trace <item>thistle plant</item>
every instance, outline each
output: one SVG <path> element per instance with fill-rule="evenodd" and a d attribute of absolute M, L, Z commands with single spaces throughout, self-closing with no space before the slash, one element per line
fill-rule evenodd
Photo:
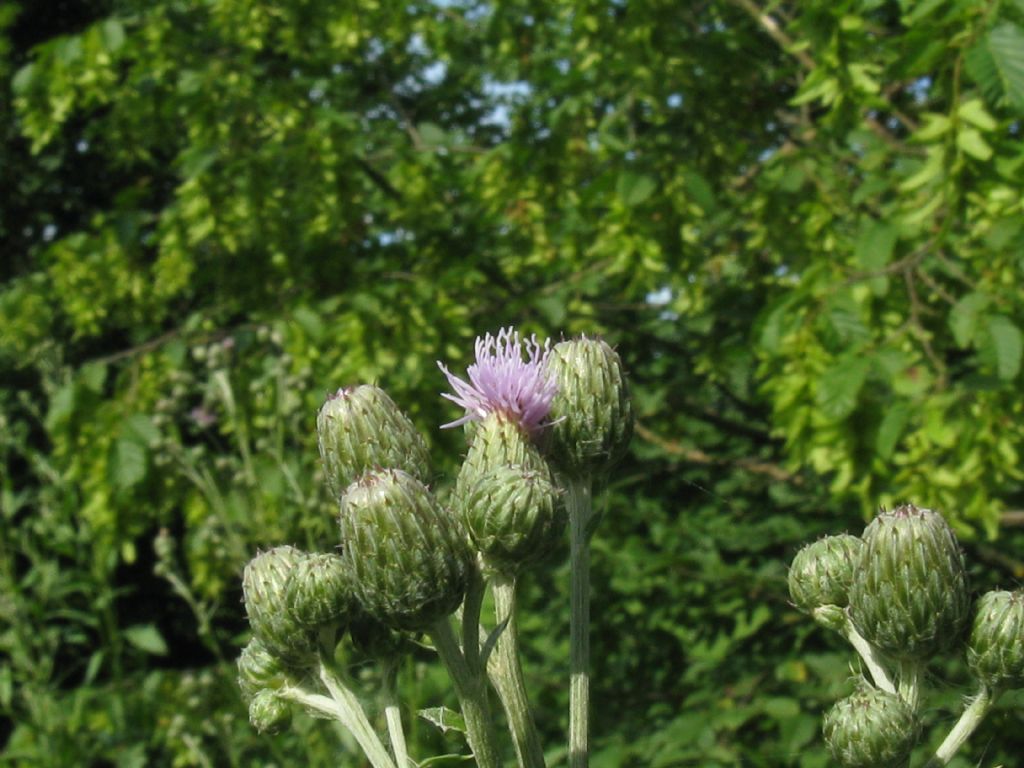
<path fill-rule="evenodd" d="M 253 637 L 238 661 L 239 683 L 255 728 L 271 734 L 288 727 L 295 706 L 315 716 L 337 719 L 353 736 L 374 768 L 405 768 L 418 763 L 408 752 L 395 680 L 400 656 L 425 634 L 447 669 L 460 704 L 468 745 L 478 767 L 502 766 L 503 744 L 495 732 L 491 689 L 503 709 L 519 767 L 545 768 L 545 755 L 532 714 L 521 667 L 516 615 L 517 582 L 555 554 L 568 526 L 571 562 L 570 765 L 579 768 L 588 765 L 588 701 L 589 542 L 597 521 L 591 502 L 595 485 L 624 451 L 632 430 L 632 412 L 622 366 L 617 354 L 603 341 L 584 338 L 552 345 L 509 329 L 476 340 L 475 359 L 462 378 L 438 363 L 453 392 L 442 395 L 463 409 L 463 414 L 442 428 L 465 427 L 466 457 L 447 496 L 428 488 L 430 459 L 424 438 L 386 393 L 370 384 L 341 389 L 327 399 L 317 418 L 318 440 L 329 489 L 338 500 L 339 551 L 311 554 L 285 545 L 257 555 L 244 571 L 243 589 Z M 379 666 L 387 746 L 346 667 L 356 657 Z M 492 622 L 481 615 L 488 589 L 496 612 Z"/>
<path fill-rule="evenodd" d="M 834 758 L 842 768 L 906 768 L 921 733 L 925 709 L 922 683 L 928 662 L 951 652 L 964 654 L 978 689 L 966 703 L 961 716 L 927 763 L 925 768 L 938 768 L 948 763 L 1006 689 L 1024 687 L 1024 592 L 990 591 L 971 604 L 963 555 L 954 533 L 939 513 L 906 503 L 889 512 L 882 510 L 859 536 L 829 536 L 802 548 L 793 560 L 789 573 L 789 590 L 794 605 L 824 627 L 842 634 L 859 654 L 870 679 L 859 680 L 857 692 L 837 703 L 825 716 L 823 731 Z"/>

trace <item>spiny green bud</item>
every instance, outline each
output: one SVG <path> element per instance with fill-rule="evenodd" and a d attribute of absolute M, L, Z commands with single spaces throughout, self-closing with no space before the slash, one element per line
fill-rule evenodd
<path fill-rule="evenodd" d="M 989 591 L 978 600 L 972 631 L 967 648 L 967 659 L 973 675 L 988 686 L 1006 688 L 1024 688 L 1024 590 L 1011 591 Z"/>
<path fill-rule="evenodd" d="M 484 476 L 496 467 L 505 466 L 517 466 L 529 471 L 549 475 L 548 465 L 532 442 L 527 431 L 513 420 L 499 413 L 491 413 L 480 422 L 469 422 L 466 426 L 469 448 L 456 480 L 451 502 L 454 507 L 462 508 L 468 495 Z"/>
<path fill-rule="evenodd" d="M 467 581 L 469 557 L 462 530 L 451 514 L 441 508 L 426 487 L 415 478 L 400 470 L 383 470 L 366 473 L 346 490 L 341 501 L 340 523 L 345 561 L 354 593 L 366 611 L 375 618 L 396 629 L 422 630 L 455 610 L 463 599 Z"/>
<path fill-rule="evenodd" d="M 245 701 L 249 702 L 262 690 L 276 690 L 287 683 L 287 677 L 280 663 L 266 648 L 259 639 L 254 637 L 243 649 L 237 662 L 238 672 L 238 682 Z"/>
<path fill-rule="evenodd" d="M 243 575 L 243 591 L 246 610 L 253 633 L 269 652 L 290 666 L 305 667 L 315 662 L 315 641 L 310 631 L 298 623 L 286 609 L 286 588 L 289 574 L 307 555 L 292 546 L 280 546 L 260 554 L 246 566 Z"/>
<path fill-rule="evenodd" d="M 618 354 L 603 340 L 582 338 L 554 345 L 547 365 L 558 387 L 550 412 L 552 456 L 565 472 L 575 475 L 590 475 L 606 470 L 624 453 L 632 434 L 633 413 L 625 375 Z"/>
<path fill-rule="evenodd" d="M 312 554 L 300 561 L 291 571 L 286 585 L 285 598 L 288 611 L 299 623 L 314 629 L 331 624 L 339 624 L 345 622 L 349 609 L 351 594 L 347 571 L 341 557 L 331 554 Z"/>
<path fill-rule="evenodd" d="M 918 727 L 913 711 L 897 696 L 865 685 L 852 695 L 837 702 L 825 716 L 823 728 L 824 736 L 835 760 L 843 768 L 904 768 L 917 739 Z"/>
<path fill-rule="evenodd" d="M 407 636 L 403 633 L 390 628 L 363 611 L 359 611 L 350 624 L 349 633 L 355 650 L 375 660 L 384 662 L 393 661 L 409 648 L 409 641 Z"/>
<path fill-rule="evenodd" d="M 318 414 L 317 425 L 320 452 L 330 490 L 336 496 L 368 470 L 380 468 L 399 468 L 423 482 L 428 481 L 430 469 L 429 453 L 424 439 L 409 419 L 382 389 L 371 385 L 361 385 L 352 388 L 340 389 L 328 398 Z"/>
<path fill-rule="evenodd" d="M 523 568 L 546 558 L 556 547 L 565 525 L 564 508 L 560 502 L 547 470 L 532 470 L 519 466 L 499 465 L 484 473 L 474 484 L 463 500 L 462 514 L 473 545 L 482 555 L 485 566 L 504 575 L 513 576 Z"/>
<path fill-rule="evenodd" d="M 249 705 L 249 716 L 251 724 L 262 734 L 275 734 L 280 733 L 287 729 L 292 719 L 292 712 L 289 703 L 270 690 L 263 690 L 254 697 Z"/>
<path fill-rule="evenodd" d="M 793 559 L 788 576 L 788 583 L 791 598 L 796 607 L 830 628 L 840 630 L 845 622 L 845 615 L 842 609 L 848 605 L 848 594 L 853 575 L 864 543 L 859 537 L 843 534 L 834 536 L 827 536 L 802 548 Z"/>
<path fill-rule="evenodd" d="M 880 514 L 866 527 L 863 537 L 865 545 L 850 588 L 850 615 L 855 627 L 863 637 L 887 654 L 899 660 L 925 660 L 956 643 L 968 616 L 970 603 L 963 557 L 954 533 L 938 513 L 908 504 Z"/>

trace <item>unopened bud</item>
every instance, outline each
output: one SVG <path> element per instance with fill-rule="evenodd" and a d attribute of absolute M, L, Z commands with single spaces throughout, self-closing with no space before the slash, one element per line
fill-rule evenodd
<path fill-rule="evenodd" d="M 606 470 L 623 455 L 632 435 L 633 413 L 625 375 L 619 355 L 603 340 L 583 338 L 559 343 L 553 348 L 548 362 L 549 370 L 554 377 L 558 388 L 548 417 L 552 424 L 550 438 L 553 459 L 565 472 L 576 475 L 590 475 Z"/>
<path fill-rule="evenodd" d="M 904 660 L 925 660 L 957 642 L 968 616 L 970 603 L 962 554 L 952 530 L 938 513 L 908 504 L 879 514 L 867 527 L 863 535 L 865 546 L 860 565 L 855 571 L 850 590 L 850 615 L 855 627 L 865 639 L 893 658 Z"/>
<path fill-rule="evenodd" d="M 989 591 L 978 600 L 972 630 L 967 648 L 967 659 L 973 675 L 990 687 L 1013 688 L 1024 688 L 1024 590 L 1011 591 Z"/>
<path fill-rule="evenodd" d="M 429 454 L 423 437 L 408 418 L 382 389 L 371 385 L 363 385 L 339 390 L 328 398 L 318 414 L 317 425 L 320 452 L 329 486 L 335 497 L 367 471 L 379 468 L 401 469 L 425 483 L 429 478 Z"/>
<path fill-rule="evenodd" d="M 823 727 L 824 736 L 835 760 L 843 768 L 904 768 L 917 739 L 918 727 L 913 711 L 897 696 L 866 685 L 852 695 L 837 702 L 825 716 Z"/>

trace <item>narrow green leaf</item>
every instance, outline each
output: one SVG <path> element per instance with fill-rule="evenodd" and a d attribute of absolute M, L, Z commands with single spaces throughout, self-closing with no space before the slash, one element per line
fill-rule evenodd
<path fill-rule="evenodd" d="M 466 733 L 466 726 L 463 716 L 458 712 L 443 706 L 423 709 L 418 711 L 419 717 L 426 720 L 434 725 L 444 733 L 451 731 L 455 731 L 461 733 Z"/>
<path fill-rule="evenodd" d="M 123 632 L 127 641 L 136 648 L 152 655 L 165 656 L 168 652 L 168 646 L 157 628 L 152 624 L 130 626 Z"/>

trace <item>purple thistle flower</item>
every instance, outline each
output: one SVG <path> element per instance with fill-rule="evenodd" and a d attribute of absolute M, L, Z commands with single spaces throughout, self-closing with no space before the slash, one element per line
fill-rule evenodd
<path fill-rule="evenodd" d="M 528 339 L 521 339 L 518 332 L 511 327 L 500 330 L 496 338 L 489 333 L 475 342 L 476 361 L 467 368 L 468 382 L 452 373 L 438 360 L 438 364 L 455 393 L 441 395 L 464 408 L 466 412 L 462 418 L 441 426 L 448 428 L 483 419 L 492 413 L 498 413 L 512 420 L 532 434 L 543 426 L 558 388 L 555 380 L 546 370 L 551 341 L 546 340 L 542 346 L 532 334 Z"/>

